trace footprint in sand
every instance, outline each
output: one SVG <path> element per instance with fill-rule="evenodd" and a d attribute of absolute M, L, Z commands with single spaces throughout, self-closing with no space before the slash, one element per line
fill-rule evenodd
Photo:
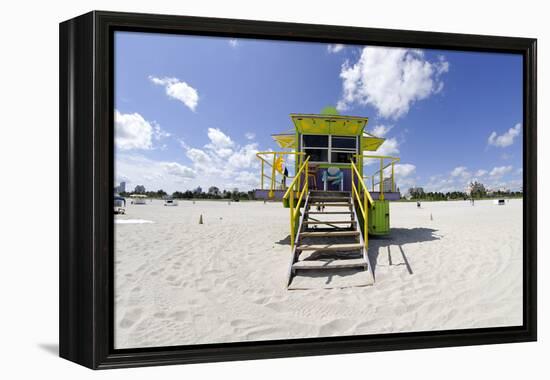
<path fill-rule="evenodd" d="M 278 336 L 282 335 L 282 332 L 280 328 L 271 327 L 267 327 L 267 328 L 256 329 L 256 330 L 249 332 L 245 334 L 245 339 L 250 340 L 265 339 L 269 338 L 273 336 Z"/>
<path fill-rule="evenodd" d="M 246 327 L 250 327 L 250 325 L 251 325 L 249 321 L 240 319 L 235 319 L 237 320 L 233 320 L 230 322 L 230 326 L 235 327 L 240 327 L 238 328 Z"/>
<path fill-rule="evenodd" d="M 176 287 L 180 287 L 182 285 L 183 279 L 174 275 L 170 275 L 166 277 L 166 281 L 170 284 L 169 285 Z"/>
<path fill-rule="evenodd" d="M 263 305 L 267 303 L 271 298 L 269 297 L 260 297 L 262 298 L 254 299 L 252 302 L 256 304 Z"/>
<path fill-rule="evenodd" d="M 122 319 L 119 323 L 119 327 L 124 329 L 129 328 L 135 324 L 138 321 L 142 314 L 142 309 L 140 308 L 137 308 L 127 311 Z"/>
<path fill-rule="evenodd" d="M 187 318 L 189 314 L 188 312 L 183 310 L 179 310 L 172 313 L 168 316 L 171 318 L 178 321 L 185 321 Z"/>
<path fill-rule="evenodd" d="M 270 302 L 263 305 L 275 311 L 279 312 L 283 311 L 287 311 L 289 310 L 288 305 L 288 303 L 282 302 Z"/>
<path fill-rule="evenodd" d="M 350 330 L 354 327 L 354 322 L 346 319 L 336 319 L 324 324 L 320 327 L 319 334 L 321 336 L 330 336 L 337 335 L 348 332 Z"/>
<path fill-rule="evenodd" d="M 136 273 L 139 272 L 143 271 L 149 266 L 146 263 L 141 265 L 136 269 L 135 273 L 136 271 Z"/>

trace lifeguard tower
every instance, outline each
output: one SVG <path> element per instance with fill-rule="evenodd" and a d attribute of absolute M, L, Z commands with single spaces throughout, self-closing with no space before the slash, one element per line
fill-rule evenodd
<path fill-rule="evenodd" d="M 394 178 L 394 166 L 400 159 L 396 157 L 379 156 L 363 153 L 375 152 L 385 140 L 368 133 L 366 129 L 369 118 L 339 115 L 335 108 L 328 107 L 320 114 L 290 114 L 294 129 L 287 132 L 271 135 L 283 150 L 274 152 L 259 152 L 257 156 L 261 162 L 261 175 L 260 188 L 255 190 L 255 198 L 261 199 L 281 200 L 284 206 L 290 209 L 290 240 L 292 259 L 289 268 L 288 285 L 292 283 L 293 276 L 300 271 L 354 269 L 367 271 L 370 275 L 369 282 L 374 283 L 374 276 L 368 255 L 368 235 L 387 235 L 390 230 L 390 216 L 389 201 L 401 199 Z M 372 167 L 372 174 L 366 177 L 362 171 Z"/>

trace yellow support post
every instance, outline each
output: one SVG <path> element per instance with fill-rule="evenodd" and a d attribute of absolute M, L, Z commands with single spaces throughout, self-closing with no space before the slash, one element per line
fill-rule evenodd
<path fill-rule="evenodd" d="M 394 161 L 392 161 L 392 166 L 391 179 L 392 177 L 391 186 L 391 191 L 394 192 L 395 192 L 395 188 L 394 173 Z"/>
<path fill-rule="evenodd" d="M 363 223 L 364 229 L 364 233 L 363 233 L 365 244 L 365 249 L 368 249 L 368 211 L 367 196 L 367 192 L 365 188 L 363 193 L 364 197 L 364 201 L 363 199 L 364 205 L 364 219 Z"/>
<path fill-rule="evenodd" d="M 290 191 L 290 200 L 289 198 L 290 206 L 290 227 L 291 232 L 290 233 L 291 249 L 295 248 L 294 247 L 295 228 L 294 223 L 294 190 L 291 186 Z"/>
<path fill-rule="evenodd" d="M 276 167 L 275 167 L 277 155 L 275 153 L 273 156 L 272 171 L 271 180 L 271 184 L 270 188 L 272 192 L 275 188 Z"/>
<path fill-rule="evenodd" d="M 297 191 L 299 191 L 301 186 L 301 174 L 299 174 L 297 180 L 296 184 L 297 188 Z"/>
<path fill-rule="evenodd" d="M 263 191 L 264 187 L 264 162 L 265 161 L 261 160 L 261 187 L 260 187 Z"/>
<path fill-rule="evenodd" d="M 353 195 L 354 178 L 354 173 L 353 166 L 350 171 L 351 177 L 352 194 L 352 199 L 353 201 L 353 197 L 354 193 Z M 353 162 L 352 163 L 353 165 Z"/>
<path fill-rule="evenodd" d="M 306 166 L 305 171 L 305 192 L 308 193 L 309 185 L 309 166 Z"/>
<path fill-rule="evenodd" d="M 380 161 L 380 196 L 379 198 L 382 202 L 384 199 L 384 183 L 383 185 L 384 179 L 384 175 L 383 158 L 381 158 Z"/>

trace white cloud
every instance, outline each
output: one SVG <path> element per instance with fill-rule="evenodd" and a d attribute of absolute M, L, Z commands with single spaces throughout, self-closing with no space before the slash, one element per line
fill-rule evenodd
<path fill-rule="evenodd" d="M 127 183 L 132 183 L 132 185 L 144 185 L 146 189 L 155 191 L 161 189 L 165 190 L 169 193 L 190 186 L 190 181 L 196 180 L 196 174 L 193 169 L 177 162 L 163 161 L 152 160 L 142 155 L 124 153 L 116 154 L 115 167 L 115 178 L 125 178 Z M 134 188 L 130 187 L 130 191 Z"/>
<path fill-rule="evenodd" d="M 375 154 L 377 155 L 386 156 L 391 156 L 399 153 L 399 144 L 396 138 L 390 138 L 386 139 L 378 149 Z"/>
<path fill-rule="evenodd" d="M 220 129 L 216 128 L 208 128 L 208 136 L 211 142 L 210 144 L 213 149 L 220 149 L 233 147 L 234 143 L 230 137 L 223 133 Z"/>
<path fill-rule="evenodd" d="M 413 177 L 416 171 L 416 166 L 412 164 L 395 164 L 394 168 L 395 180 L 395 184 L 396 188 L 399 187 L 402 191 L 406 191 L 406 188 L 409 187 L 414 186 L 417 180 L 418 179 Z M 391 166 L 384 170 L 384 176 L 388 179 L 391 175 Z"/>
<path fill-rule="evenodd" d="M 236 39 L 230 39 L 228 42 L 230 46 L 234 48 L 238 46 L 239 45 L 239 41 Z"/>
<path fill-rule="evenodd" d="M 207 164 L 211 162 L 212 160 L 208 154 L 202 150 L 201 149 L 193 148 L 189 148 L 186 153 L 187 156 L 192 162 L 200 164 Z"/>
<path fill-rule="evenodd" d="M 256 135 L 256 134 L 251 132 L 247 132 L 246 134 L 245 132 L 245 136 L 248 140 L 252 140 L 255 139 Z"/>
<path fill-rule="evenodd" d="M 158 78 L 153 76 L 149 76 L 150 81 L 157 85 L 161 85 L 165 87 L 166 94 L 170 97 L 180 101 L 194 112 L 198 104 L 199 98 L 198 91 L 185 82 L 181 81 L 177 78 L 163 77 L 165 78 Z"/>
<path fill-rule="evenodd" d="M 170 134 L 163 130 L 156 123 L 147 121 L 138 113 L 124 114 L 115 109 L 114 121 L 115 125 L 115 144 L 118 149 L 123 150 L 139 149 L 146 150 L 153 149 L 153 141 L 170 136 Z"/>
<path fill-rule="evenodd" d="M 464 191 L 464 186 L 458 186 L 452 179 L 444 178 L 433 178 L 429 183 L 424 186 L 424 190 L 427 192 L 444 192 L 442 193 L 449 192 L 458 190 L 460 191 Z"/>
<path fill-rule="evenodd" d="M 229 189 L 235 187 L 248 189 L 259 186 L 259 173 L 250 173 L 250 170 L 256 171 L 260 165 L 255 154 L 258 152 L 258 143 L 251 143 L 241 146 L 219 128 L 209 128 L 207 134 L 209 141 L 203 148 L 198 148 L 192 147 L 180 140 L 180 144 L 185 151 L 187 157 L 191 160 L 193 169 L 198 175 L 195 181 L 196 185 L 207 186 L 215 185 L 221 188 Z"/>
<path fill-rule="evenodd" d="M 454 177 L 459 177 L 466 178 L 470 176 L 471 175 L 467 170 L 467 168 L 463 166 L 461 166 L 454 168 L 451 172 L 451 176 Z"/>
<path fill-rule="evenodd" d="M 229 165 L 234 168 L 239 168 L 243 169 L 251 167 L 255 163 L 257 159 L 256 154 L 258 151 L 258 147 L 255 143 L 253 144 L 248 144 L 236 151 L 232 153 L 228 160 Z"/>
<path fill-rule="evenodd" d="M 495 178 L 499 178 L 509 173 L 513 170 L 513 166 L 499 166 L 501 167 L 496 167 L 491 170 L 490 175 L 490 176 Z"/>
<path fill-rule="evenodd" d="M 345 48 L 345 45 L 341 44 L 329 44 L 327 47 L 327 51 L 330 53 L 337 53 L 341 51 Z"/>
<path fill-rule="evenodd" d="M 486 170 L 482 169 L 475 171 L 475 177 L 483 177 L 489 172 Z"/>
<path fill-rule="evenodd" d="M 391 125 L 377 125 L 373 127 L 373 128 L 369 133 L 377 137 L 382 137 L 386 136 L 389 131 L 395 126 Z"/>
<path fill-rule="evenodd" d="M 394 167 L 394 172 L 396 179 L 408 177 L 413 174 L 414 174 L 416 170 L 416 166 L 412 164 L 395 164 Z"/>
<path fill-rule="evenodd" d="M 399 154 L 399 144 L 396 138 L 390 138 L 385 140 L 379 148 L 375 152 L 365 151 L 364 154 L 368 155 L 372 154 L 378 156 L 393 156 Z M 364 161 L 364 165 L 369 165 L 381 162 L 379 159 L 365 158 Z"/>
<path fill-rule="evenodd" d="M 443 87 L 443 82 L 440 77 L 449 70 L 449 64 L 442 55 L 436 62 L 431 62 L 425 59 L 423 51 L 399 48 L 364 47 L 358 61 L 352 64 L 347 61 L 343 64 L 340 75 L 343 87 L 343 95 L 337 106 L 339 110 L 346 110 L 351 104 L 370 105 L 376 108 L 379 115 L 385 118 L 397 119 L 407 114 L 412 104 L 416 102 L 427 98 L 433 94 L 440 92 Z"/>
<path fill-rule="evenodd" d="M 458 166 L 446 175 L 435 175 L 430 177 L 428 183 L 424 185 L 426 191 L 437 191 L 441 192 L 460 191 L 464 191 L 470 182 L 475 181 L 479 181 L 483 183 L 486 188 L 495 189 L 502 188 L 519 189 L 521 186 L 521 180 L 515 179 L 504 181 L 502 179 L 505 175 L 513 171 L 513 166 L 505 166 L 495 167 L 490 171 L 480 169 L 472 173 L 463 166 Z"/>
<path fill-rule="evenodd" d="M 255 187 L 259 184 L 258 183 L 259 178 L 257 173 L 253 173 L 245 171 L 241 172 L 239 172 L 237 176 L 234 178 L 234 183 L 231 185 L 235 185 L 235 187 L 244 186 L 247 188 Z"/>
<path fill-rule="evenodd" d="M 233 154 L 233 148 L 235 144 L 233 140 L 219 129 L 217 128 L 208 128 L 208 135 L 210 142 L 204 147 L 218 156 L 223 158 L 227 158 Z"/>
<path fill-rule="evenodd" d="M 511 128 L 503 134 L 499 135 L 494 130 L 488 138 L 488 144 L 494 146 L 503 148 L 509 146 L 513 144 L 516 137 L 520 135 L 522 124 L 518 123 L 512 128 Z"/>
<path fill-rule="evenodd" d="M 194 178 L 195 176 L 195 172 L 190 168 L 186 166 L 180 164 L 176 162 L 163 162 L 159 164 L 165 169 L 166 173 L 183 178 Z"/>

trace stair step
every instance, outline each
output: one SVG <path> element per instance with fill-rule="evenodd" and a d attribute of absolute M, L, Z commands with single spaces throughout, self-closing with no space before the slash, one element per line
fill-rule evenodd
<path fill-rule="evenodd" d="M 360 267 L 364 267 L 368 265 L 364 259 L 350 259 L 346 260 L 325 260 L 327 261 L 319 260 L 311 260 L 299 261 L 293 264 L 292 267 L 294 269 L 339 269 Z"/>
<path fill-rule="evenodd" d="M 327 194 L 332 194 L 345 195 L 349 195 L 352 193 L 349 191 L 329 190 L 310 190 L 310 194 L 315 195 L 322 194 L 320 195 Z"/>
<path fill-rule="evenodd" d="M 353 236 L 357 236 L 361 233 L 358 231 L 323 231 L 321 232 L 302 232 L 300 233 L 300 237 L 342 237 Z"/>
<path fill-rule="evenodd" d="M 350 201 L 350 197 L 340 196 L 313 196 L 309 198 L 313 201 L 320 202 L 318 201 L 327 202 L 331 202 L 346 201 Z"/>
<path fill-rule="evenodd" d="M 355 220 L 339 221 L 320 221 L 306 220 L 308 221 L 303 221 L 303 224 L 309 225 L 312 224 L 354 224 L 357 222 Z"/>
<path fill-rule="evenodd" d="M 308 244 L 297 246 L 297 250 L 303 251 L 307 250 L 308 251 L 345 251 L 361 249 L 363 248 L 363 245 L 358 243 L 349 243 L 345 244 Z"/>
<path fill-rule="evenodd" d="M 351 207 L 351 203 L 327 203 L 315 201 L 310 201 L 311 203 L 309 204 L 314 205 L 322 205 L 326 207 Z"/>
<path fill-rule="evenodd" d="M 343 214 L 349 215 L 354 213 L 350 211 L 312 211 L 308 211 L 305 213 L 310 214 L 321 214 L 319 215 L 326 214 Z"/>

